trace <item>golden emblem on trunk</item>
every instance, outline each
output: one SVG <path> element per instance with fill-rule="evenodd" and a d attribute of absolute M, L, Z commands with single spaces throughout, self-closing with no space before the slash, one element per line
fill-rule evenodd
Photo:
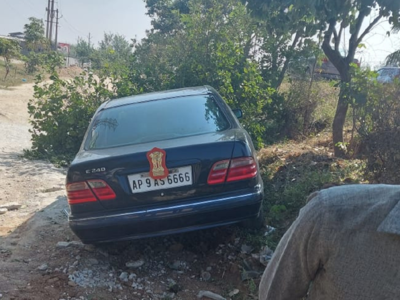
<path fill-rule="evenodd" d="M 147 153 L 147 157 L 150 164 L 150 177 L 154 179 L 162 179 L 167 177 L 169 173 L 166 164 L 165 159 L 166 161 L 166 153 L 164 150 L 157 148 L 153 148 L 152 150 Z"/>

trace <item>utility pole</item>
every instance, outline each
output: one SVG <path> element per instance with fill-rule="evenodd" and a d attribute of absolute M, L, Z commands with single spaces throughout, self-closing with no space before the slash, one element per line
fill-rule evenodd
<path fill-rule="evenodd" d="M 91 33 L 89 33 L 88 38 L 88 45 L 90 49 L 91 43 Z"/>
<path fill-rule="evenodd" d="M 54 14 L 54 0 L 51 0 L 50 18 L 50 30 L 49 37 L 50 43 L 51 45 L 53 34 L 53 30 Z"/>
<path fill-rule="evenodd" d="M 59 17 L 59 11 L 57 8 L 56 13 L 56 26 L 55 41 L 55 45 L 54 47 L 56 51 L 58 47 L 58 32 L 59 22 L 58 22 L 60 18 Z"/>
<path fill-rule="evenodd" d="M 47 13 L 47 17 L 46 22 L 47 20 L 46 35 L 46 39 L 49 39 L 49 32 L 50 16 L 50 6 L 51 0 L 48 0 L 48 7 L 46 9 Z"/>
<path fill-rule="evenodd" d="M 90 56 L 91 48 L 91 33 L 89 33 L 88 38 L 88 52 Z M 87 57 L 88 65 L 89 63 L 89 67 L 90 69 L 91 65 L 90 57 Z"/>

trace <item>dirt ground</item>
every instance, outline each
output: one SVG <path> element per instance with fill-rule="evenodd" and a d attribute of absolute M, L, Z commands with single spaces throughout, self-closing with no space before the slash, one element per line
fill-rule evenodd
<path fill-rule="evenodd" d="M 164 237 L 110 244 L 102 246 L 82 245 L 69 229 L 65 212 L 67 208 L 64 187 L 66 169 L 56 168 L 46 161 L 30 161 L 20 157 L 24 149 L 30 147 L 30 139 L 27 109 L 27 103 L 33 92 L 33 85 L 25 84 L 10 90 L 0 90 L 0 206 L 15 201 L 20 207 L 0 215 L 0 299 L 182 299 L 231 299 L 256 299 L 259 278 L 265 266 L 260 263 L 260 253 L 247 245 L 238 228 L 234 226 Z M 224 298 L 201 297 L 201 291 L 210 291 Z"/>

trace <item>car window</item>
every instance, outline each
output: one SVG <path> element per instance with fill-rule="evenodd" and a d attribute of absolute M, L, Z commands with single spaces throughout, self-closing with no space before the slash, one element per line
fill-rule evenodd
<path fill-rule="evenodd" d="M 222 131 L 228 129 L 230 125 L 220 109 L 212 97 L 204 95 L 182 97 L 138 103 L 106 109 L 100 112 L 95 118 L 91 126 L 85 145 L 85 149 L 98 149 L 163 140 L 182 137 Z"/>

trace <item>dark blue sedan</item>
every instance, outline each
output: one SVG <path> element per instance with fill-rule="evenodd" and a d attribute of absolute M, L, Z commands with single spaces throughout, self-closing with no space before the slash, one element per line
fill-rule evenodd
<path fill-rule="evenodd" d="M 240 109 L 233 112 L 213 88 L 205 86 L 152 93 L 111 100 L 101 105 L 92 120 L 79 151 L 68 170 L 66 186 L 70 209 L 69 224 L 74 233 L 85 243 L 96 243 L 132 239 L 183 232 L 240 222 L 255 227 L 262 224 L 262 214 L 263 186 L 253 144 L 247 132 L 242 128 L 237 119 L 241 114 Z"/>

